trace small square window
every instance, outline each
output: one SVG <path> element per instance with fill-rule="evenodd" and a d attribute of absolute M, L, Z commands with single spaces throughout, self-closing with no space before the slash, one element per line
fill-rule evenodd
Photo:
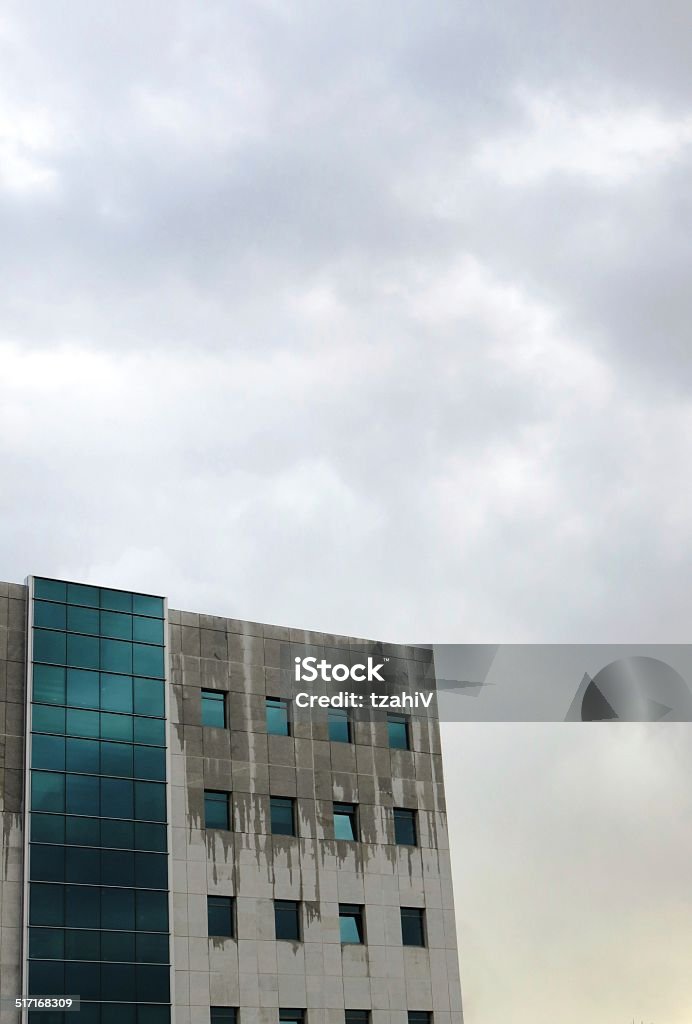
<path fill-rule="evenodd" d="M 215 828 L 229 830 L 230 826 L 229 801 L 229 792 L 205 790 L 204 795 L 205 828 Z"/>
<path fill-rule="evenodd" d="M 295 802 L 292 798 L 274 797 L 270 797 L 270 821 L 271 833 L 275 835 L 296 836 L 295 818 Z"/>
<path fill-rule="evenodd" d="M 284 699 L 266 697 L 266 723 L 267 733 L 271 735 L 279 735 L 286 736 L 290 735 L 290 728 L 289 705 L 288 701 Z"/>
<path fill-rule="evenodd" d="M 209 896 L 207 900 L 208 920 L 208 936 L 230 937 L 234 936 L 233 919 L 233 901 L 231 897 Z"/>
<path fill-rule="evenodd" d="M 421 947 L 425 946 L 424 910 L 420 908 L 410 907 L 400 907 L 401 918 L 402 938 L 403 945 Z"/>
<path fill-rule="evenodd" d="M 277 940 L 287 940 L 300 941 L 301 937 L 300 920 L 300 903 L 296 901 L 282 900 L 274 900 L 275 922 L 275 935 Z"/>
<path fill-rule="evenodd" d="M 352 743 L 352 734 L 351 721 L 348 713 L 345 709 L 339 708 L 333 708 L 328 710 L 328 735 L 330 741 L 335 742 Z"/>
<path fill-rule="evenodd" d="M 362 905 L 346 904 L 339 904 L 340 939 L 342 944 L 360 944 L 364 943 L 363 909 Z"/>
<path fill-rule="evenodd" d="M 203 689 L 201 691 L 201 713 L 202 725 L 208 727 L 225 728 L 227 723 L 226 712 L 226 694 L 222 691 Z"/>
<path fill-rule="evenodd" d="M 355 804 L 338 803 L 334 802 L 333 807 L 334 829 L 335 839 L 339 839 L 355 841 L 358 839 L 357 808 Z"/>
<path fill-rule="evenodd" d="M 366 1009 L 361 1010 L 355 1009 L 345 1009 L 345 1024 L 369 1024 L 370 1020 L 370 1011 Z"/>
<path fill-rule="evenodd" d="M 238 1016 L 238 1011 L 236 1007 L 224 1006 L 212 1006 L 210 1009 L 210 1024 L 237 1024 Z"/>
<path fill-rule="evenodd" d="M 416 810 L 401 808 L 394 808 L 394 821 L 395 841 L 396 845 L 404 845 L 417 846 Z"/>
<path fill-rule="evenodd" d="M 409 721 L 407 716 L 396 714 L 387 714 L 388 739 L 390 748 L 410 750 L 410 738 Z"/>

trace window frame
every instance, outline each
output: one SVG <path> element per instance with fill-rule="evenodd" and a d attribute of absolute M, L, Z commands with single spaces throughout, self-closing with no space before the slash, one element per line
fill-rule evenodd
<path fill-rule="evenodd" d="M 393 807 L 394 837 L 395 845 L 400 846 L 419 847 L 418 822 L 418 814 L 417 809 L 398 807 Z M 405 820 L 410 822 L 413 838 L 413 842 L 408 842 L 400 839 L 397 829 L 397 822 L 402 820 L 403 815 L 409 816 Z"/>
<path fill-rule="evenodd" d="M 219 895 L 207 895 L 207 933 L 209 937 L 220 938 L 235 938 L 236 929 L 235 918 L 235 901 L 234 897 Z M 228 925 L 231 930 L 227 932 L 221 931 L 211 931 L 211 912 L 214 910 L 221 911 L 228 914 Z"/>
<path fill-rule="evenodd" d="M 298 833 L 297 826 L 296 802 L 295 798 L 269 795 L 269 825 L 271 836 L 296 837 Z M 291 831 L 275 830 L 274 825 L 274 815 L 275 803 L 278 811 L 279 806 L 284 807 L 289 806 L 291 817 Z"/>
<path fill-rule="evenodd" d="M 362 945 L 366 943 L 365 922 L 365 906 L 361 904 L 339 903 L 338 909 L 339 915 L 340 937 L 341 945 Z M 346 920 L 353 921 L 358 937 L 355 941 L 344 937 L 341 923 Z"/>
<path fill-rule="evenodd" d="M 201 723 L 204 728 L 217 728 L 224 729 L 228 728 L 228 703 L 226 691 L 206 688 L 201 688 L 200 693 L 201 715 Z M 222 724 L 206 722 L 204 721 L 205 703 L 209 708 L 221 705 L 222 715 Z"/>
<path fill-rule="evenodd" d="M 204 789 L 204 826 L 205 830 L 216 829 L 223 831 L 231 831 L 231 792 L 208 789 Z M 223 804 L 225 808 L 225 825 L 209 824 L 207 820 L 207 813 L 208 799 L 213 797 L 223 797 L 223 799 L 213 800 L 209 800 L 210 807 Z"/>
<path fill-rule="evenodd" d="M 353 803 L 348 803 L 337 801 L 333 801 L 333 813 L 332 813 L 334 829 L 334 834 L 335 840 L 341 841 L 356 842 L 360 841 L 360 835 L 358 805 Z M 337 835 L 336 820 L 337 816 L 348 819 L 351 829 L 352 835 L 349 837 Z M 350 807 L 350 811 L 345 809 Z"/>
<path fill-rule="evenodd" d="M 353 722 L 352 717 L 348 710 L 340 708 L 329 708 L 327 714 L 327 722 L 328 738 L 330 742 L 353 744 L 354 740 L 353 735 Z M 333 724 L 340 724 L 346 722 L 346 740 L 340 737 L 336 737 L 331 734 L 331 728 Z"/>
<path fill-rule="evenodd" d="M 405 906 L 400 906 L 400 915 L 402 939 L 402 945 L 415 948 L 427 948 L 427 942 L 425 912 L 425 908 Z M 404 921 L 405 916 L 412 920 L 416 920 L 420 926 L 420 942 L 414 942 L 406 941 Z"/>
<path fill-rule="evenodd" d="M 410 716 L 399 713 L 392 712 L 388 712 L 386 719 L 387 725 L 388 747 L 391 749 L 411 751 L 411 729 Z M 390 725 L 404 725 L 404 734 L 405 744 L 393 743 Z"/>
<path fill-rule="evenodd" d="M 301 901 L 282 899 L 274 899 L 275 941 L 282 941 L 303 942 L 302 916 L 302 906 Z M 280 913 L 289 914 L 293 915 L 295 924 L 295 935 L 280 935 L 278 925 Z"/>
<path fill-rule="evenodd" d="M 290 710 L 290 702 L 287 698 L 276 697 L 265 695 L 265 727 L 268 736 L 292 736 L 292 724 Z M 281 710 L 285 712 L 285 731 L 278 731 L 270 728 L 269 715 L 269 710 Z"/>

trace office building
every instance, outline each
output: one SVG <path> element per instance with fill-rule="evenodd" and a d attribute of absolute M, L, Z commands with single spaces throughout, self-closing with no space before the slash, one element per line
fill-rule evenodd
<path fill-rule="evenodd" d="M 407 692 L 434 687 L 432 652 L 425 647 L 403 647 L 169 609 L 163 597 L 31 576 L 25 585 L 0 584 L 0 988 L 2 1021 L 47 1024 L 409 1024 L 461 1024 L 462 1014 L 438 723 L 435 708 L 365 714 L 337 708 L 296 709 L 297 689 L 330 695 L 342 684 L 295 682 L 294 661 L 309 655 L 352 667 L 372 655 L 387 663 L 387 687 Z M 16 998 L 80 997 L 80 1009 L 13 1009 Z"/>

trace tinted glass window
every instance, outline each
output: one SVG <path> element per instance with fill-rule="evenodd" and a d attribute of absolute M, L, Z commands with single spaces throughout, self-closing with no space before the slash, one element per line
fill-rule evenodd
<path fill-rule="evenodd" d="M 100 629 L 102 636 L 109 638 L 123 640 L 127 641 L 132 640 L 132 616 L 125 614 L 120 614 L 114 611 L 102 611 L 100 615 Z"/>
<path fill-rule="evenodd" d="M 100 779 L 103 810 L 111 817 L 134 818 L 134 800 L 133 785 L 131 781 L 107 778 Z"/>
<path fill-rule="evenodd" d="M 63 737 L 48 735 L 34 735 L 32 739 L 32 764 L 33 768 L 51 769 L 61 771 L 65 769 L 65 741 Z"/>
<path fill-rule="evenodd" d="M 218 828 L 228 830 L 230 826 L 229 817 L 229 794 L 226 792 L 205 790 L 204 795 L 205 823 L 205 828 Z"/>
<path fill-rule="evenodd" d="M 356 805 L 340 803 L 334 803 L 333 808 L 335 839 L 355 840 L 358 838 L 356 816 Z"/>
<path fill-rule="evenodd" d="M 145 931 L 159 931 L 166 932 L 168 928 L 168 893 L 144 890 L 138 890 L 137 894 L 136 907 L 136 928 Z"/>
<path fill-rule="evenodd" d="M 290 725 L 288 703 L 286 700 L 266 697 L 266 726 L 268 734 L 277 735 L 290 735 Z"/>
<path fill-rule="evenodd" d="M 409 845 L 413 846 L 417 845 L 416 812 L 412 810 L 400 808 L 394 808 L 395 843 L 398 845 Z"/>
<path fill-rule="evenodd" d="M 97 740 L 67 738 L 66 743 L 66 765 L 68 771 L 91 774 L 99 773 L 99 744 Z"/>
<path fill-rule="evenodd" d="M 165 745 L 165 724 L 161 719 L 133 718 L 134 728 L 134 740 L 139 743 L 148 744 Z"/>
<path fill-rule="evenodd" d="M 344 944 L 359 944 L 363 943 L 363 910 L 362 906 L 349 904 L 339 904 L 340 941 Z"/>
<path fill-rule="evenodd" d="M 295 901 L 274 900 L 275 924 L 275 934 L 277 940 L 290 940 L 299 941 L 301 937 L 300 930 L 300 903 Z"/>
<path fill-rule="evenodd" d="M 133 670 L 133 662 L 132 643 L 111 639 L 101 639 L 100 646 L 101 667 L 104 671 L 130 674 Z"/>
<path fill-rule="evenodd" d="M 133 777 L 133 747 L 129 744 L 103 741 L 101 745 L 101 772 L 106 775 L 126 777 Z"/>
<path fill-rule="evenodd" d="M 56 733 L 65 733 L 65 712 L 64 708 L 53 707 L 44 705 L 33 705 L 32 710 L 32 726 L 35 731 L 42 731 Z"/>
<path fill-rule="evenodd" d="M 165 784 L 138 781 L 134 783 L 135 797 L 135 812 L 134 817 L 141 820 L 166 821 L 166 789 Z"/>
<path fill-rule="evenodd" d="M 101 888 L 101 924 L 104 929 L 111 929 L 134 930 L 136 921 L 135 912 L 135 891 L 131 889 L 119 888 Z"/>
<path fill-rule="evenodd" d="M 164 639 L 164 626 L 162 620 L 135 616 L 133 620 L 133 639 L 146 644 L 163 645 Z"/>
<path fill-rule="evenodd" d="M 334 742 L 340 742 L 351 743 L 351 725 L 347 710 L 334 708 L 328 710 L 328 731 L 329 739 Z"/>
<path fill-rule="evenodd" d="M 303 1024 L 305 1017 L 305 1009 L 279 1009 L 279 1018 L 280 1024 Z"/>
<path fill-rule="evenodd" d="M 419 908 L 413 908 L 401 907 L 401 914 L 402 941 L 404 945 L 415 946 L 425 946 L 424 923 L 424 911 Z"/>
<path fill-rule="evenodd" d="M 127 715 L 107 713 L 102 713 L 100 717 L 100 734 L 103 739 L 119 740 L 126 741 L 132 741 L 133 737 L 133 718 Z"/>
<path fill-rule="evenodd" d="M 35 627 L 33 631 L 33 656 L 35 661 L 53 663 L 64 665 L 66 650 L 66 634 L 59 632 L 53 632 Z"/>
<path fill-rule="evenodd" d="M 29 931 L 29 956 L 41 959 L 64 958 L 64 932 L 60 929 L 33 927 Z"/>
<path fill-rule="evenodd" d="M 210 1024 L 237 1024 L 237 1010 L 235 1007 L 221 1006 L 212 1006 L 210 1009 Z"/>
<path fill-rule="evenodd" d="M 389 747 L 399 749 L 410 749 L 409 726 L 408 719 L 404 716 L 400 715 L 388 714 L 387 717 Z"/>
<path fill-rule="evenodd" d="M 224 728 L 226 724 L 226 695 L 223 691 L 207 690 L 202 689 L 201 694 L 202 726 Z"/>
<path fill-rule="evenodd" d="M 31 781 L 31 810 L 38 810 L 59 812 L 65 810 L 65 776 L 59 773 L 49 772 L 32 772 Z"/>
<path fill-rule="evenodd" d="M 99 631 L 99 615 L 98 611 L 89 608 L 73 606 L 67 606 L 67 629 L 77 633 L 83 633 L 93 635 L 98 635 Z"/>
<path fill-rule="evenodd" d="M 100 707 L 105 711 L 131 714 L 133 710 L 133 684 L 131 676 L 102 673 L 100 679 Z"/>
<path fill-rule="evenodd" d="M 31 813 L 31 840 L 35 842 L 58 843 L 63 843 L 65 839 L 65 819 L 63 815 L 57 814 Z"/>
<path fill-rule="evenodd" d="M 57 704 L 65 704 L 65 669 L 57 666 L 43 665 L 35 665 L 33 669 L 33 701 Z"/>
<path fill-rule="evenodd" d="M 65 851 L 66 861 L 66 881 L 97 884 L 101 881 L 100 856 L 98 849 L 74 847 L 67 847 Z"/>
<path fill-rule="evenodd" d="M 49 603 L 41 600 L 35 600 L 33 609 L 35 626 L 63 630 L 66 628 L 66 607 L 62 604 Z"/>
<path fill-rule="evenodd" d="M 366 1009 L 364 1010 L 352 1010 L 345 1010 L 345 1024 L 369 1024 L 370 1016 L 370 1011 Z"/>
<path fill-rule="evenodd" d="M 99 816 L 100 811 L 99 782 L 98 777 L 82 775 L 68 775 L 66 777 L 66 810 L 74 814 Z"/>
<path fill-rule="evenodd" d="M 30 864 L 31 878 L 36 880 L 51 881 L 64 881 L 64 850 L 59 847 L 32 844 L 30 852 Z"/>
<path fill-rule="evenodd" d="M 166 775 L 166 755 L 164 750 L 143 746 L 134 746 L 134 775 L 138 778 L 165 781 Z"/>
<path fill-rule="evenodd" d="M 294 800 L 290 798 L 276 797 L 270 797 L 270 808 L 271 830 L 272 834 L 292 836 L 296 835 L 295 824 Z"/>
<path fill-rule="evenodd" d="M 157 717 L 162 717 L 165 713 L 165 700 L 163 683 L 152 679 L 134 678 L 134 709 L 136 714 Z"/>
<path fill-rule="evenodd" d="M 65 922 L 68 926 L 83 928 L 99 928 L 101 919 L 100 904 L 100 891 L 98 887 L 88 886 L 70 885 L 65 887 Z"/>
<path fill-rule="evenodd" d="M 95 709 L 99 707 L 100 696 L 99 691 L 99 676 L 97 672 L 75 669 L 67 669 L 67 685 L 66 689 L 67 699 L 67 704 L 71 706 Z"/>
<path fill-rule="evenodd" d="M 61 926 L 64 922 L 64 887 L 60 885 L 36 883 L 31 882 L 30 887 L 30 924 L 34 925 Z"/>
<path fill-rule="evenodd" d="M 233 914 L 232 899 L 228 897 L 207 897 L 208 919 L 208 934 L 211 936 L 216 936 L 233 937 Z"/>
<path fill-rule="evenodd" d="M 72 634 L 67 634 L 67 664 L 71 666 L 92 669 L 99 669 L 99 640 L 95 637 Z"/>
<path fill-rule="evenodd" d="M 163 649 L 160 647 L 148 646 L 141 644 L 133 644 L 133 671 L 137 674 L 144 676 L 151 676 L 163 678 L 164 674 L 164 666 Z"/>
<path fill-rule="evenodd" d="M 44 598 L 48 600 L 62 602 L 66 602 L 66 583 L 61 581 L 52 580 L 43 578 L 34 578 L 34 598 Z"/>

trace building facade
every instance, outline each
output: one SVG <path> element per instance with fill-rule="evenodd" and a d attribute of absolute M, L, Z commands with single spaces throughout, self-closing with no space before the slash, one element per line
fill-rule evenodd
<path fill-rule="evenodd" d="M 30 576 L 26 585 L 0 584 L 0 989 L 2 1022 L 37 1021 L 41 1024 L 379 1024 L 463 1024 L 439 733 L 435 706 L 365 713 L 339 708 L 297 708 L 298 691 L 329 696 L 347 684 L 296 681 L 295 660 L 310 656 L 349 666 L 374 656 L 387 664 L 382 693 L 434 692 L 432 651 L 173 610 L 162 597 Z M 17 998 L 80 997 L 79 1008 L 14 1009 Z"/>

